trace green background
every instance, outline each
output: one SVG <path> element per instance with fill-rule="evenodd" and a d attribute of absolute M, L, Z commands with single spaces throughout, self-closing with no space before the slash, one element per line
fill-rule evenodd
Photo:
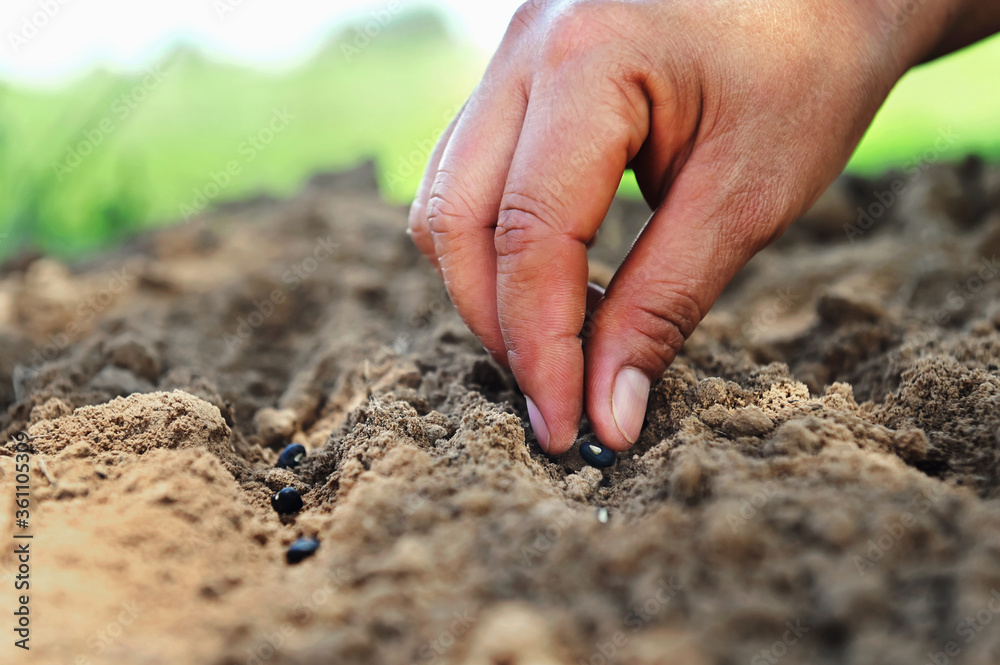
<path fill-rule="evenodd" d="M 349 48 L 357 32 L 348 27 L 308 63 L 291 71 L 265 72 L 208 60 L 191 49 L 178 49 L 157 67 L 161 82 L 143 72 L 127 75 L 100 70 L 53 91 L 0 85 L 0 256 L 31 245 L 61 256 L 75 255 L 118 241 L 143 227 L 177 222 L 202 193 L 212 195 L 212 203 L 262 193 L 291 196 L 313 172 L 344 167 L 370 157 L 377 161 L 383 195 L 394 202 L 408 202 L 415 190 L 430 146 L 476 83 L 488 56 L 450 37 L 435 16 L 421 12 L 396 21 L 363 48 Z M 849 164 L 849 171 L 869 174 L 917 160 L 943 130 L 959 137 L 940 159 L 956 159 L 973 152 L 993 161 L 1000 161 L 1000 87 L 995 84 L 1000 65 L 1000 38 L 994 38 L 912 71 L 896 87 Z M 216 191 L 212 177 L 234 161 L 239 171 Z M 271 137 L 266 131 L 277 109 L 294 117 Z M 636 195 L 636 186 L 627 174 L 621 188 L 626 195 Z M 258 148 L 252 148 L 247 138 L 256 135 Z"/>

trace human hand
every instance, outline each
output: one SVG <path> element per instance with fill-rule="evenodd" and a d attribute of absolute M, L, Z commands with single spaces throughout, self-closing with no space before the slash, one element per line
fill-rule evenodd
<path fill-rule="evenodd" d="M 942 47 L 959 16 L 958 0 L 924 0 L 913 15 L 898 14 L 889 0 L 714 0 L 593 0 L 527 3 L 516 14 L 480 85 L 438 143 L 411 211 L 410 229 L 416 243 L 442 274 L 457 311 L 497 361 L 509 366 L 527 398 L 532 426 L 542 448 L 553 455 L 567 450 L 575 440 L 584 403 L 599 440 L 618 451 L 628 448 L 639 436 L 651 381 L 659 377 L 735 273 L 800 215 L 839 173 L 890 89 L 907 69 Z M 656 210 L 598 304 L 586 337 L 581 343 L 587 295 L 587 245 L 595 236 L 627 167 L 633 168 L 645 199 Z"/>

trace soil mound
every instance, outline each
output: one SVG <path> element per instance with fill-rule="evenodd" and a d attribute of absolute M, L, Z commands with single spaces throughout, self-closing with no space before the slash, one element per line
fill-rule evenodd
<path fill-rule="evenodd" d="M 524 402 L 510 376 L 492 363 L 455 315 L 439 280 L 405 236 L 405 211 L 379 202 L 371 168 L 315 178 L 295 200 L 248 200 L 136 239 L 124 247 L 71 267 L 43 257 L 10 262 L 0 270 L 0 468 L 5 506 L 13 505 L 15 432 L 28 432 L 31 450 L 31 663 L 450 663 L 503 664 L 608 663 L 1000 663 L 1000 466 L 1000 171 L 974 161 L 873 180 L 841 177 L 802 220 L 745 268 L 653 391 L 640 442 L 608 470 L 586 467 L 575 452 L 548 460 L 530 434 Z M 618 201 L 592 254 L 594 277 L 608 276 L 646 218 L 640 204 Z M 306 504 L 299 514 L 280 516 L 270 507 L 270 495 L 290 485 Z M 3 608 L 13 608 L 16 560 L 9 551 L 0 557 Z M 320 540 L 317 554 L 292 567 L 283 551 L 301 535 Z M 273 467 L 288 442 L 302 443 L 309 455 L 295 470 Z M 10 509 L 0 514 L 0 534 L 22 533 Z M 26 657 L 6 639 L 0 661 Z"/>

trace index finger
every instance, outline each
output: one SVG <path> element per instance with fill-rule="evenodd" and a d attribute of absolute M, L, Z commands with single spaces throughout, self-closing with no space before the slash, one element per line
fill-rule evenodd
<path fill-rule="evenodd" d="M 579 335 L 584 322 L 588 276 L 586 247 L 607 213 L 627 164 L 638 150 L 646 134 L 648 122 L 647 103 L 640 87 L 607 81 L 596 85 L 586 68 L 569 67 L 533 81 L 527 111 L 502 198 L 496 233 L 498 318 L 507 349 L 507 361 L 527 399 L 532 426 L 543 450 L 556 455 L 570 448 L 576 437 L 583 407 L 583 354 Z"/>

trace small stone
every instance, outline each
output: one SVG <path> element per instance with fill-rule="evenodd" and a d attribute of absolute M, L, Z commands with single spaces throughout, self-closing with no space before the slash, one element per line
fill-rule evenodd
<path fill-rule="evenodd" d="M 712 405 L 724 403 L 728 396 L 726 383 L 722 378 L 712 377 L 699 382 L 695 389 L 695 395 L 700 405 L 705 408 L 711 407 Z"/>
<path fill-rule="evenodd" d="M 732 438 L 737 438 L 743 436 L 760 436 L 770 431 L 774 427 L 774 423 L 759 407 L 749 406 L 732 411 L 722 426 L 723 431 Z"/>
<path fill-rule="evenodd" d="M 603 480 L 603 474 L 601 470 L 590 466 L 584 466 L 578 473 L 570 474 L 566 479 L 566 487 L 567 495 L 571 498 L 578 501 L 585 502 L 598 491 Z"/>
<path fill-rule="evenodd" d="M 284 514 L 294 513 L 300 511 L 303 506 L 302 498 L 296 489 L 292 487 L 285 487 L 272 496 L 271 503 L 272 507 L 279 513 Z"/>
<path fill-rule="evenodd" d="M 162 366 L 159 354 L 152 342 L 130 333 L 125 333 L 105 343 L 104 348 L 104 353 L 109 365 L 129 370 L 135 375 L 148 382 L 155 383 L 160 375 Z"/>
<path fill-rule="evenodd" d="M 599 507 L 596 512 L 597 519 L 601 524 L 609 522 L 609 511 L 604 507 Z"/>
<path fill-rule="evenodd" d="M 591 439 L 586 439 L 580 444 L 579 451 L 581 456 L 586 463 L 596 468 L 602 469 L 610 467 L 615 463 L 616 459 L 615 453 L 610 449 Z"/>
<path fill-rule="evenodd" d="M 311 538 L 300 538 L 291 545 L 286 552 L 286 559 L 289 564 L 296 564 L 313 555 L 319 549 L 319 542 Z"/>
<path fill-rule="evenodd" d="M 283 449 L 279 456 L 276 466 L 278 468 L 286 468 L 291 469 L 297 467 L 306 455 L 306 450 L 304 446 L 300 444 L 290 444 Z"/>
<path fill-rule="evenodd" d="M 729 409 L 720 404 L 716 403 L 701 412 L 700 419 L 707 425 L 714 428 L 721 427 L 729 416 Z"/>

